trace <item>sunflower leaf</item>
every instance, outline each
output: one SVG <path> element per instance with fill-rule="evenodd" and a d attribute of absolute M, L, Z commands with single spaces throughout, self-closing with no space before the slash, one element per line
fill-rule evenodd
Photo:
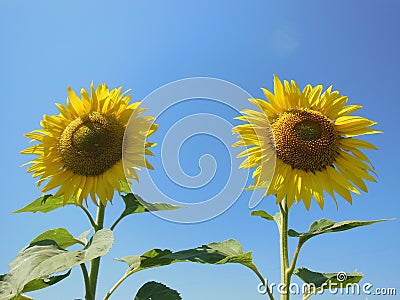
<path fill-rule="evenodd" d="M 47 276 L 44 278 L 35 279 L 27 283 L 24 287 L 22 291 L 23 292 L 28 292 L 37 290 L 45 288 L 55 284 L 69 276 L 71 272 L 71 270 L 70 269 L 67 273 L 59 275 L 51 276 Z"/>
<path fill-rule="evenodd" d="M 171 204 L 163 203 L 149 203 L 143 200 L 140 196 L 136 194 L 129 193 L 125 195 L 120 195 L 125 203 L 125 208 L 121 215 L 118 219 L 118 222 L 123 218 L 131 214 L 146 212 L 154 211 L 171 210 L 182 208 L 181 206 L 176 206 Z"/>
<path fill-rule="evenodd" d="M 299 237 L 301 242 L 304 242 L 313 237 L 321 234 L 333 232 L 338 232 L 352 229 L 358 227 L 370 225 L 381 222 L 389 221 L 391 219 L 386 219 L 366 221 L 352 220 L 337 222 L 331 220 L 325 219 L 320 219 L 320 220 L 313 222 L 310 227 L 308 231 L 300 233 L 292 229 L 288 230 L 288 235 L 292 237 Z"/>
<path fill-rule="evenodd" d="M 14 297 L 10 298 L 10 300 L 34 300 L 34 299 L 25 295 L 21 294 L 19 295 L 18 295 Z"/>
<path fill-rule="evenodd" d="M 363 278 L 363 274 L 356 271 L 352 273 L 339 272 L 335 273 L 322 273 L 309 270 L 305 268 L 297 268 L 293 273 L 301 279 L 305 283 L 308 285 L 308 289 L 307 294 L 313 294 L 319 291 L 326 289 L 334 289 L 347 288 L 352 285 L 356 284 Z"/>
<path fill-rule="evenodd" d="M 39 241 L 46 240 L 51 240 L 55 241 L 58 245 L 60 247 L 64 249 L 76 244 L 79 243 L 84 244 L 80 240 L 75 238 L 64 228 L 59 228 L 55 229 L 49 230 L 41 234 L 29 243 L 33 244 Z"/>
<path fill-rule="evenodd" d="M 155 300 L 183 300 L 177 291 L 172 289 L 161 283 L 155 282 L 156 281 L 151 281 L 146 283 L 140 288 L 135 297 L 134 300 L 150 300 L 148 299 Z"/>
<path fill-rule="evenodd" d="M 52 274 L 68 270 L 74 267 L 98 257 L 106 255 L 110 249 L 113 243 L 113 232 L 109 229 L 103 229 L 96 232 L 92 237 L 90 245 L 82 249 L 69 252 L 62 248 L 53 240 L 44 240 L 36 241 L 20 251 L 15 260 L 10 263 L 10 272 L 0 278 L 0 300 L 4 300 L 9 299 L 20 294 L 28 284 L 35 280 L 45 278 Z"/>
<path fill-rule="evenodd" d="M 75 205 L 75 202 L 73 197 L 71 197 L 68 201 L 64 203 L 64 196 L 55 197 L 51 194 L 48 194 L 38 198 L 29 204 L 22 208 L 13 212 L 14 213 L 31 212 L 36 213 L 34 212 L 39 212 L 46 213 L 66 205 Z"/>
<path fill-rule="evenodd" d="M 273 216 L 266 212 L 267 211 L 261 210 L 255 210 L 251 212 L 251 216 L 258 216 L 264 219 L 271 221 L 277 220 L 279 216 L 279 213 L 278 213 Z"/>
<path fill-rule="evenodd" d="M 139 256 L 127 256 L 116 260 L 124 262 L 128 264 L 128 269 L 125 273 L 130 275 L 137 272 L 145 269 L 169 265 L 173 263 L 182 262 L 194 262 L 204 264 L 213 264 L 238 263 L 249 268 L 259 276 L 261 276 L 255 265 L 253 264 L 251 252 L 244 253 L 241 244 L 235 240 L 231 239 L 222 242 L 212 243 L 192 249 L 179 251 L 174 253 L 170 250 L 153 249 Z"/>
<path fill-rule="evenodd" d="M 127 256 L 120 258 L 116 258 L 115 260 L 124 262 L 128 264 L 128 268 L 126 273 L 134 273 L 146 269 L 151 268 L 168 265 L 174 262 L 173 259 L 166 258 L 167 255 L 172 253 L 170 250 L 152 249 L 139 256 L 140 255 L 131 256 Z"/>

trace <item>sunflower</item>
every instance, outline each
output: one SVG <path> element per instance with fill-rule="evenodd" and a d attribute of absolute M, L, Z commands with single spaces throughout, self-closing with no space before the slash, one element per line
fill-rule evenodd
<path fill-rule="evenodd" d="M 357 137 L 361 135 L 379 133 L 370 127 L 377 123 L 359 116 L 349 116 L 362 107 L 358 105 L 346 105 L 348 98 L 329 88 L 324 92 L 321 85 L 313 87 L 308 84 L 301 92 L 295 81 L 282 83 L 276 75 L 274 81 L 274 93 L 262 89 L 268 101 L 260 99 L 248 99 L 262 111 L 247 110 L 241 111 L 243 115 L 237 118 L 248 123 L 234 127 L 233 132 L 239 135 L 239 140 L 233 146 L 245 146 L 249 147 L 237 156 L 246 158 L 239 167 L 244 168 L 256 168 L 253 173 L 254 181 L 254 188 L 266 186 L 265 196 L 272 194 L 276 196 L 277 204 L 285 199 L 288 206 L 302 201 L 309 210 L 312 197 L 323 208 L 325 191 L 336 201 L 335 192 L 352 204 L 352 192 L 360 195 L 360 190 L 367 192 L 365 180 L 376 181 L 373 174 L 375 174 L 372 164 L 360 149 L 377 149 L 374 145 Z M 275 171 L 271 181 L 266 184 L 262 169 L 276 154 Z"/>
<path fill-rule="evenodd" d="M 145 142 L 146 138 L 155 132 L 157 128 L 152 117 L 139 117 L 146 109 L 139 108 L 140 102 L 129 104 L 131 96 L 127 92 L 121 93 L 121 87 L 110 91 L 106 84 L 101 84 L 95 89 L 92 82 L 91 87 L 91 96 L 85 89 L 81 89 L 81 99 L 69 86 L 66 106 L 56 103 L 59 110 L 59 115 L 45 115 L 40 123 L 42 129 L 32 131 L 25 136 L 38 143 L 22 151 L 23 154 L 35 154 L 36 158 L 26 164 L 31 164 L 27 171 L 33 173 L 32 177 L 38 177 L 38 187 L 46 182 L 41 191 L 44 193 L 59 187 L 54 197 L 64 196 L 64 203 L 73 198 L 76 204 L 81 205 L 83 199 L 87 200 L 89 194 L 94 203 L 98 204 L 97 198 L 105 207 L 107 200 L 111 202 L 115 191 L 121 191 L 121 183 L 127 183 L 127 177 L 138 180 L 136 170 L 142 167 L 152 169 L 144 154 L 153 155 L 148 148 L 154 146 L 154 143 Z M 122 159 L 123 151 L 128 151 L 124 158 L 132 161 L 124 172 Z M 129 139 L 124 144 L 124 134 L 129 120 L 134 125 L 129 128 Z M 130 141 L 135 140 L 134 146 Z"/>

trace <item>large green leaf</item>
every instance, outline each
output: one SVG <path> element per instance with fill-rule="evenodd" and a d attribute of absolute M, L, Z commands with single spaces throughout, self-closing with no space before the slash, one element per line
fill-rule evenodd
<path fill-rule="evenodd" d="M 144 284 L 139 290 L 134 299 L 135 300 L 150 300 L 148 299 L 155 300 L 182 300 L 182 299 L 177 291 L 170 288 L 161 283 L 157 283 L 157 282 L 152 281 Z"/>
<path fill-rule="evenodd" d="M 132 214 L 139 213 L 155 211 L 169 210 L 173 210 L 178 209 L 183 207 L 164 203 L 149 203 L 143 200 L 140 196 L 136 194 L 129 193 L 125 195 L 120 195 L 125 203 L 125 208 L 118 219 L 114 223 L 111 227 L 112 231 L 118 223 L 125 217 Z"/>
<path fill-rule="evenodd" d="M 337 222 L 330 220 L 326 219 L 322 219 L 312 223 L 308 231 L 306 232 L 300 233 L 292 229 L 288 230 L 288 235 L 292 237 L 299 237 L 301 242 L 304 242 L 313 237 L 321 234 L 333 232 L 338 232 L 352 229 L 357 227 L 371 225 L 380 222 L 388 221 L 388 219 L 376 220 L 366 221 L 352 220 Z"/>
<path fill-rule="evenodd" d="M 255 268 L 252 262 L 252 257 L 251 252 L 244 253 L 240 244 L 240 243 L 233 239 L 231 239 L 221 242 L 212 243 L 193 249 L 180 251 L 167 255 L 167 258 L 170 258 L 177 262 L 182 262 L 187 261 L 200 263 L 207 264 L 214 264 L 237 263 L 241 264 L 250 268 Z"/>
<path fill-rule="evenodd" d="M 65 228 L 59 228 L 55 229 L 49 230 L 43 233 L 38 236 L 33 240 L 32 240 L 30 244 L 33 244 L 39 241 L 46 240 L 51 240 L 57 243 L 59 247 L 63 248 L 64 249 L 78 243 L 85 245 L 83 242 L 78 239 L 74 238 Z"/>
<path fill-rule="evenodd" d="M 154 211 L 171 210 L 182 208 L 183 207 L 164 203 L 149 203 L 143 200 L 139 195 L 130 193 L 126 195 L 123 195 L 122 197 L 125 203 L 125 209 L 120 217 L 124 217 L 131 214 L 138 213 Z"/>
<path fill-rule="evenodd" d="M 116 258 L 115 260 L 124 262 L 128 264 L 128 268 L 126 273 L 134 273 L 144 269 L 168 265 L 174 262 L 173 259 L 165 257 L 173 252 L 169 251 L 171 250 L 152 249 L 141 255 L 130 256 L 126 256 L 121 258 Z"/>
<path fill-rule="evenodd" d="M 21 209 L 14 211 L 14 213 L 29 212 L 34 212 L 32 213 L 39 212 L 46 213 L 48 212 L 64 206 L 67 205 L 75 205 L 75 201 L 73 196 L 65 203 L 64 202 L 64 196 L 56 197 L 55 197 L 51 194 L 47 194 L 35 200 Z"/>
<path fill-rule="evenodd" d="M 39 212 L 46 213 L 67 205 L 76 205 L 74 195 L 71 196 L 69 200 L 64 203 L 64 195 L 57 197 L 55 197 L 51 194 L 41 196 L 29 204 L 22 208 L 13 212 L 14 213 L 31 212 L 36 213 L 34 212 Z M 120 181 L 120 187 L 122 192 L 126 193 L 130 193 L 130 184 Z"/>
<path fill-rule="evenodd" d="M 310 295 L 315 293 L 324 289 L 337 289 L 346 288 L 359 282 L 362 278 L 363 274 L 358 272 L 350 273 L 339 272 L 337 273 L 324 273 L 316 272 L 309 270 L 305 268 L 300 268 L 292 272 L 296 275 L 304 282 L 308 285 L 308 291 L 306 294 Z"/>
<path fill-rule="evenodd" d="M 43 278 L 35 279 L 31 281 L 25 285 L 21 293 L 33 291 L 45 288 L 55 284 L 69 276 L 71 272 L 71 270 L 70 269 L 67 273 L 59 275 L 51 276 L 46 276 L 46 278 Z"/>
<path fill-rule="evenodd" d="M 83 249 L 71 251 L 69 252 L 62 248 L 53 240 L 43 240 L 32 243 L 27 247 L 20 251 L 15 260 L 10 263 L 10 272 L 0 279 L 0 300 L 6 300 L 18 295 L 23 291 L 25 286 L 34 280 L 48 277 L 49 275 L 71 269 L 73 267 L 81 264 L 108 253 L 113 243 L 113 232 L 109 229 L 103 229 L 96 232 L 92 238 L 88 246 Z"/>
<path fill-rule="evenodd" d="M 180 251 L 173 253 L 169 250 L 153 249 L 139 256 L 127 256 L 116 260 L 122 261 L 128 264 L 128 269 L 126 273 L 130 275 L 144 269 L 152 268 L 167 265 L 178 262 L 193 262 L 205 264 L 214 264 L 237 263 L 244 265 L 254 271 L 258 277 L 262 277 L 252 261 L 251 252 L 244 253 L 241 244 L 235 240 L 231 239 L 226 241 L 215 243 L 211 243 L 197 248 Z"/>

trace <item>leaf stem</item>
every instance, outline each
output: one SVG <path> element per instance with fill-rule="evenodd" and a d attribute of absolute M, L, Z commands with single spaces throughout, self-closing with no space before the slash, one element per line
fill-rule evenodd
<path fill-rule="evenodd" d="M 302 245 L 303 247 L 304 242 L 302 242 L 299 238 L 299 241 L 292 259 L 292 261 L 290 266 L 287 270 L 287 271 L 289 278 L 290 278 L 294 271 L 297 261 Z"/>
<path fill-rule="evenodd" d="M 101 257 L 97 257 L 90 262 L 90 273 L 89 278 L 91 295 L 95 300 L 99 268 L 100 264 Z M 98 207 L 96 221 L 96 223 L 94 227 L 95 232 L 96 232 L 101 229 L 103 229 L 105 212 L 105 207 L 101 202 Z"/>
<path fill-rule="evenodd" d="M 121 277 L 107 293 L 103 300 L 105 300 L 109 299 L 109 298 L 122 282 L 126 279 L 135 272 L 126 272 L 123 277 Z"/>
<path fill-rule="evenodd" d="M 111 230 L 115 230 L 114 229 L 116 226 L 124 217 L 122 214 L 112 225 L 110 228 Z"/>
<path fill-rule="evenodd" d="M 81 204 L 78 206 L 84 211 L 88 218 L 93 228 L 96 229 L 97 225 L 88 209 L 86 208 Z"/>
<path fill-rule="evenodd" d="M 287 205 L 285 198 L 279 205 L 281 214 L 280 218 L 280 222 L 278 224 L 279 231 L 280 237 L 280 250 L 281 272 L 281 282 L 283 285 L 283 292 L 281 295 L 281 300 L 290 300 L 290 289 L 289 291 L 290 284 L 290 280 L 291 274 L 287 271 L 289 270 L 288 247 L 288 221 L 289 209 Z"/>
<path fill-rule="evenodd" d="M 257 269 L 253 269 L 252 267 L 252 269 L 256 274 L 263 284 L 266 289 L 268 295 L 270 299 L 270 300 L 274 300 L 274 297 L 270 289 L 269 288 L 267 280 L 265 280 L 265 278 L 259 273 Z"/>
<path fill-rule="evenodd" d="M 302 298 L 302 300 L 308 300 L 311 296 L 315 295 L 312 293 L 308 293 L 310 294 L 304 294 Z"/>

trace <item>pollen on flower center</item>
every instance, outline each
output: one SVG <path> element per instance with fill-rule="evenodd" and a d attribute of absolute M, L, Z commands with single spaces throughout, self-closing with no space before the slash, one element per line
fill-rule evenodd
<path fill-rule="evenodd" d="M 333 122 L 328 118 L 319 112 L 305 109 L 301 110 L 296 109 L 283 112 L 272 125 L 274 136 L 277 155 L 280 159 L 294 168 L 300 169 L 313 172 L 323 170 L 334 162 L 339 150 L 339 136 L 336 131 Z"/>
<path fill-rule="evenodd" d="M 88 114 L 78 118 L 73 121 L 65 128 L 59 140 L 58 149 L 65 167 L 71 170 L 73 173 L 86 176 L 96 176 L 103 173 L 121 159 L 122 155 L 122 144 L 124 132 L 124 126 L 112 115 L 106 115 L 96 112 L 92 112 Z"/>
<path fill-rule="evenodd" d="M 317 140 L 321 135 L 321 128 L 319 123 L 313 121 L 307 120 L 304 121 L 299 123 L 294 126 L 294 130 L 298 136 L 300 140 L 307 141 Z"/>

